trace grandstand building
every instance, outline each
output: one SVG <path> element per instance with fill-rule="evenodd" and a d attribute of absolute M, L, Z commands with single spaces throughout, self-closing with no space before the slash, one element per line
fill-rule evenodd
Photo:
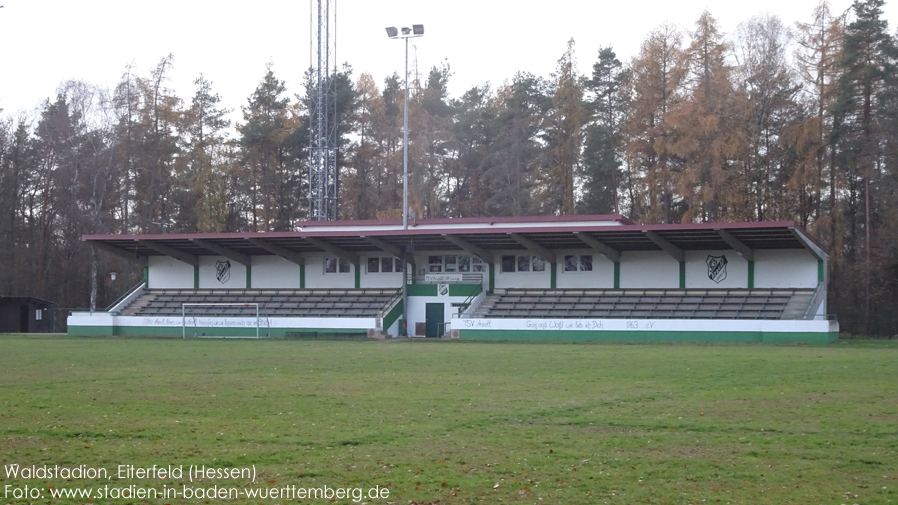
<path fill-rule="evenodd" d="M 143 283 L 105 313 L 74 312 L 67 321 L 70 335 L 255 336 L 298 338 L 328 335 L 439 337 L 471 340 L 830 342 L 838 337 L 838 324 L 826 316 L 827 254 L 808 233 L 792 222 L 638 225 L 619 215 L 479 218 L 413 220 L 406 231 L 398 221 L 319 221 L 298 223 L 297 232 L 128 235 L 86 235 L 82 239 L 98 249 L 124 257 L 143 268 Z"/>

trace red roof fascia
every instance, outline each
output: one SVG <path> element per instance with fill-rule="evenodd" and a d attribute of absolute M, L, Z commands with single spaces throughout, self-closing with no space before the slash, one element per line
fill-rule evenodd
<path fill-rule="evenodd" d="M 722 229 L 729 230 L 771 228 L 796 228 L 813 240 L 812 236 L 792 221 L 770 222 L 661 224 L 629 224 L 613 226 L 540 226 L 529 228 L 506 227 L 462 229 L 421 229 L 413 226 L 406 230 L 358 230 L 354 231 L 336 230 L 332 231 L 322 229 L 305 231 L 209 233 L 183 234 L 160 234 L 138 235 L 97 234 L 81 236 L 83 241 L 124 240 L 173 240 L 259 238 L 332 237 L 363 236 L 402 236 L 466 234 L 484 234 L 573 232 L 594 231 L 612 232 L 643 231 L 668 231 Z M 460 220 L 448 220 L 454 224 L 458 224 Z M 559 221 L 553 220 L 548 223 Z M 378 222 L 382 226 L 383 222 Z"/>

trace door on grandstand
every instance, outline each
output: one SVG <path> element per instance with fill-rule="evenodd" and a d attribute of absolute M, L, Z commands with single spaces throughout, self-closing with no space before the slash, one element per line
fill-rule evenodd
<path fill-rule="evenodd" d="M 19 333 L 29 333 L 29 317 L 30 311 L 28 305 L 22 304 L 24 305 L 20 305 L 20 328 Z"/>
<path fill-rule="evenodd" d="M 443 326 L 444 320 L 444 303 L 426 303 L 425 312 L 425 336 L 431 338 L 437 338 L 442 336 L 438 333 Z"/>

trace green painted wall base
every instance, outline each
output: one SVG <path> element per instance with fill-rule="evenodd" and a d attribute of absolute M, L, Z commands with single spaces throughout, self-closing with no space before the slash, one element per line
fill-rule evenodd
<path fill-rule="evenodd" d="M 529 341 L 574 342 L 600 341 L 611 342 L 708 342 L 731 343 L 812 343 L 819 344 L 835 342 L 838 338 L 838 333 L 834 332 L 700 332 L 674 331 L 567 331 L 563 330 L 551 331 L 505 330 L 468 330 L 462 329 L 459 333 L 461 340 L 499 341 Z"/>
<path fill-rule="evenodd" d="M 384 318 L 382 322 L 382 326 L 384 330 L 388 330 L 402 315 L 403 311 L 403 304 L 401 299 L 393 308 Z"/>
<path fill-rule="evenodd" d="M 105 326 L 68 326 L 68 336 L 94 336 L 153 337 L 182 337 L 182 327 L 119 326 L 115 327 Z M 312 328 L 260 328 L 258 334 L 262 337 L 269 335 L 273 338 L 302 338 L 302 334 L 324 334 L 355 335 L 366 336 L 367 330 L 363 329 Z M 196 333 L 207 336 L 246 337 L 255 337 L 255 328 L 237 328 L 203 327 L 195 328 L 189 327 L 187 337 L 192 338 Z"/>
<path fill-rule="evenodd" d="M 448 296 L 475 296 L 482 291 L 482 284 L 449 284 L 449 291 Z M 438 284 L 417 284 L 415 285 L 408 285 L 407 290 L 408 296 L 430 296 L 434 297 L 438 295 L 437 290 Z"/>
<path fill-rule="evenodd" d="M 774 343 L 778 344 L 799 343 L 826 344 L 838 341 L 838 332 L 718 332 L 658 331 L 580 331 L 486 330 L 464 329 L 459 332 L 460 340 L 484 341 L 611 342 L 700 342 L 723 343 Z M 174 337 L 182 337 L 182 327 L 117 326 L 68 326 L 68 336 Z M 260 328 L 260 336 L 269 335 L 273 338 L 301 338 L 305 335 L 358 335 L 364 337 L 366 329 L 308 328 Z M 209 336 L 250 337 L 255 335 L 255 328 L 228 328 L 208 327 L 204 328 L 188 328 L 188 339 L 197 334 Z"/>

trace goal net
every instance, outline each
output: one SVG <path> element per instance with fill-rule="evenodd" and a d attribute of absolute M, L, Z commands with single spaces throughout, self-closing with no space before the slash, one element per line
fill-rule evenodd
<path fill-rule="evenodd" d="M 232 338 L 255 339 L 264 338 L 269 335 L 260 335 L 260 327 L 262 323 L 259 312 L 259 303 L 213 303 L 182 303 L 182 338 Z"/>

